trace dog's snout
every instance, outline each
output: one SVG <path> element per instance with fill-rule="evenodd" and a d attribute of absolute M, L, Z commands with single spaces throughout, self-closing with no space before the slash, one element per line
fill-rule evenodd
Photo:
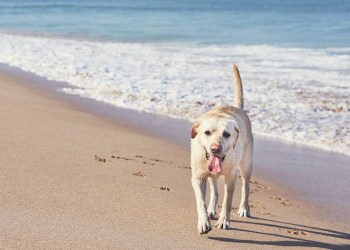
<path fill-rule="evenodd" d="M 212 145 L 210 149 L 212 150 L 210 151 L 214 154 L 218 154 L 221 153 L 222 148 L 221 145 L 215 144 L 216 145 Z"/>

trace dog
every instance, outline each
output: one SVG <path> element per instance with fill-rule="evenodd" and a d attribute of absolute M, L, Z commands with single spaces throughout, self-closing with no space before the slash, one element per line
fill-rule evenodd
<path fill-rule="evenodd" d="M 253 138 L 250 119 L 244 110 L 242 83 L 239 71 L 236 65 L 233 65 L 235 94 L 234 106 L 220 106 L 209 111 L 198 117 L 192 124 L 191 137 L 191 157 L 192 185 L 195 193 L 198 218 L 198 233 L 205 234 L 211 231 L 211 226 L 210 219 L 215 219 L 217 202 L 218 202 L 217 180 L 219 176 L 224 176 L 225 181 L 224 194 L 222 208 L 215 227 L 223 229 L 230 229 L 230 216 L 232 205 L 232 201 L 238 169 L 242 179 L 242 195 L 238 213 L 242 217 L 250 217 L 249 196 L 250 188 L 249 184 L 253 166 Z M 209 181 L 210 187 L 210 199 L 208 209 L 205 202 L 207 180 Z"/>

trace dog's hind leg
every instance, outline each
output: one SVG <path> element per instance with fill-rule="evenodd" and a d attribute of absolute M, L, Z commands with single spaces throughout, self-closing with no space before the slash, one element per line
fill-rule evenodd
<path fill-rule="evenodd" d="M 237 174 L 237 170 L 236 172 L 235 170 L 233 175 L 225 176 L 225 189 L 223 201 L 222 205 L 222 209 L 220 213 L 219 218 L 216 224 L 214 225 L 218 228 L 226 229 L 230 229 L 230 217 L 232 206 L 232 202 L 233 196 L 236 180 Z"/>
<path fill-rule="evenodd" d="M 210 200 L 208 208 L 208 215 L 211 219 L 215 219 L 217 202 L 218 202 L 218 196 L 217 183 L 217 179 L 212 177 L 208 177 L 208 179 L 210 186 Z"/>
<path fill-rule="evenodd" d="M 248 166 L 248 168 L 243 170 L 242 165 L 241 168 L 242 185 L 241 200 L 240 205 L 238 211 L 238 215 L 241 217 L 250 217 L 249 197 L 250 191 L 250 180 L 252 167 L 250 166 Z M 243 164 L 245 163 L 240 163 Z"/>
<path fill-rule="evenodd" d="M 209 218 L 207 214 L 207 208 L 205 203 L 206 189 L 206 179 L 200 179 L 196 177 L 192 176 L 192 185 L 195 192 L 196 202 L 197 206 L 198 222 L 198 231 L 200 234 L 204 234 L 208 233 L 211 229 L 211 226 Z"/>

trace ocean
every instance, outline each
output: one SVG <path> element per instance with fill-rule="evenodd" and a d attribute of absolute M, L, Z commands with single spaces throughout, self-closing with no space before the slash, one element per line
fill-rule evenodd
<path fill-rule="evenodd" d="M 277 46 L 302 47 L 349 47 L 350 35 L 350 26 L 349 22 L 350 4 L 348 0 L 131 0 L 82 0 L 78 1 L 60 0 L 0 0 L 0 29 L 7 31 L 13 31 L 38 34 L 42 34 L 124 42 L 191 42 L 203 44 L 235 44 L 256 45 L 267 44 Z"/>
<path fill-rule="evenodd" d="M 350 1 L 344 0 L 148 0 L 99 0 L 73 1 L 27 0 L 0 0 L 0 63 L 7 64 L 52 80 L 67 82 L 70 86 L 59 90 L 74 95 L 90 98 L 113 105 L 176 118 L 189 120 L 213 106 L 233 103 L 232 64 L 236 63 L 240 68 L 244 89 L 246 109 L 251 119 L 255 134 L 295 143 L 300 143 L 350 155 Z"/>

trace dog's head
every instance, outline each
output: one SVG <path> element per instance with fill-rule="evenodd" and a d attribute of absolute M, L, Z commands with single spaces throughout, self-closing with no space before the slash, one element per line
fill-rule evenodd
<path fill-rule="evenodd" d="M 226 155 L 229 151 L 235 147 L 239 134 L 238 126 L 235 120 L 228 118 L 224 116 L 208 116 L 197 119 L 192 125 L 191 138 L 193 139 L 197 138 L 199 144 L 203 147 L 205 152 L 205 156 L 208 161 L 208 170 L 215 173 L 217 172 L 221 172 L 222 168 L 222 163 L 225 159 Z"/>

